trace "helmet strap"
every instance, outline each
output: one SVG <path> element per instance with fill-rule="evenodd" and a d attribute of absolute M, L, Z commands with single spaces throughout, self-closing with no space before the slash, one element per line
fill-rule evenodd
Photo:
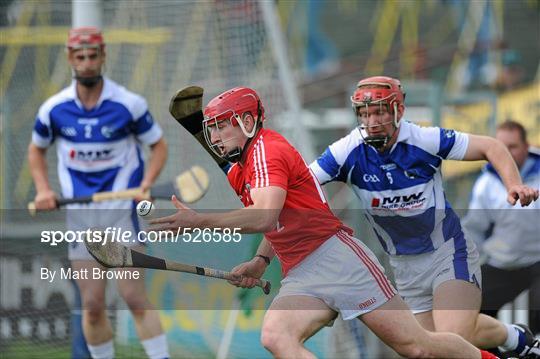
<path fill-rule="evenodd" d="M 96 86 L 103 78 L 102 74 L 94 76 L 88 77 L 74 76 L 78 83 L 87 88 L 92 88 Z"/>
<path fill-rule="evenodd" d="M 251 131 L 249 133 L 247 130 L 244 126 L 241 116 L 238 116 L 236 119 L 238 124 L 245 136 L 249 139 L 253 138 L 258 128 L 258 119 L 259 117 L 256 118 L 251 115 L 251 116 L 253 119 L 253 127 Z"/>
<path fill-rule="evenodd" d="M 236 147 L 227 153 L 223 155 L 223 157 L 226 161 L 236 163 L 234 162 L 239 162 L 242 156 L 243 149 L 239 148 L 241 147 Z"/>
<path fill-rule="evenodd" d="M 393 105 L 394 119 L 394 124 L 396 131 L 400 126 L 401 121 L 399 121 L 398 116 L 398 106 L 396 102 L 395 101 Z"/>
<path fill-rule="evenodd" d="M 384 148 L 388 142 L 390 136 L 368 136 L 364 138 L 365 143 L 372 146 L 373 147 L 378 150 Z"/>

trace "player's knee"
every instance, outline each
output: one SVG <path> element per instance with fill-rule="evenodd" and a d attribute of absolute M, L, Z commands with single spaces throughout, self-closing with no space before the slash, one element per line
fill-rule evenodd
<path fill-rule="evenodd" d="M 418 339 L 411 336 L 403 336 L 397 339 L 388 343 L 397 353 L 404 357 L 411 358 L 425 358 L 430 357 L 429 352 L 423 344 Z"/>
<path fill-rule="evenodd" d="M 139 298 L 132 296 L 130 297 L 124 298 L 125 301 L 128 307 L 134 316 L 143 316 L 145 312 L 146 308 L 147 302 L 145 298 Z"/>
<path fill-rule="evenodd" d="M 446 332 L 453 333 L 458 335 L 464 339 L 470 342 L 473 342 L 474 336 L 474 330 L 469 328 L 457 327 L 453 327 L 452 326 L 442 329 L 437 329 L 437 332 Z"/>
<path fill-rule="evenodd" d="M 277 350 L 277 346 L 279 342 L 278 333 L 274 330 L 268 326 L 264 326 L 261 331 L 261 343 L 265 349 L 266 349 L 273 353 Z"/>
<path fill-rule="evenodd" d="M 147 307 L 148 302 L 145 290 L 137 285 L 131 286 L 125 286 L 121 288 L 120 292 L 121 296 L 128 306 L 130 310 L 143 310 Z"/>
<path fill-rule="evenodd" d="M 261 343 L 265 349 L 266 349 L 276 356 L 285 351 L 288 342 L 292 340 L 291 336 L 287 332 L 276 327 L 271 325 L 264 325 L 261 331 Z"/>
<path fill-rule="evenodd" d="M 105 309 L 103 305 L 95 305 L 91 307 L 89 307 L 84 311 L 84 315 L 86 322 L 92 326 L 97 324 L 103 321 L 106 316 L 106 314 Z"/>
<path fill-rule="evenodd" d="M 89 296 L 82 299 L 83 309 L 88 311 L 94 313 L 100 312 L 105 310 L 105 297 L 103 296 L 98 295 L 94 296 Z"/>
<path fill-rule="evenodd" d="M 442 323 L 435 323 L 436 332 L 447 332 L 456 334 L 470 342 L 474 339 L 474 323 L 470 323 L 448 322 L 444 322 Z"/>

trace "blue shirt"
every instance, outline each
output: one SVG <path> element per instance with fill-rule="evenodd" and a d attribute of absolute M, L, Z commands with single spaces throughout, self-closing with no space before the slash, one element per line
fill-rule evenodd
<path fill-rule="evenodd" d="M 46 148 L 56 141 L 58 162 L 58 174 L 62 190 L 62 195 L 67 198 L 85 196 L 101 191 L 116 191 L 139 186 L 143 178 L 144 166 L 140 143 L 151 145 L 155 143 L 162 137 L 162 130 L 154 121 L 144 98 L 129 91 L 111 80 L 104 78 L 104 84 L 101 95 L 95 107 L 89 110 L 84 108 L 77 97 L 75 83 L 48 99 L 39 109 L 32 135 L 32 143 L 41 148 Z"/>
<path fill-rule="evenodd" d="M 425 128 L 408 122 L 402 121 L 396 143 L 388 150 L 382 153 L 365 143 L 357 127 L 350 134 L 329 146 L 326 150 L 310 167 L 320 182 L 340 181 L 349 184 L 362 203 L 366 213 L 366 217 L 386 252 L 392 255 L 410 255 L 432 252 L 453 237 L 456 246 L 464 245 L 463 233 L 457 216 L 446 199 L 442 184 L 441 165 L 443 159 L 453 159 L 460 160 L 464 157 L 468 144 L 468 135 L 454 131 L 435 127 Z"/>

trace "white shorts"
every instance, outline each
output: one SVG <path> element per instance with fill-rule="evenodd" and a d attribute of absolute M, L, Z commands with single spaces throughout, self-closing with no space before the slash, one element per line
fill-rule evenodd
<path fill-rule="evenodd" d="M 301 262 L 290 270 L 281 283 L 281 289 L 274 300 L 281 297 L 298 295 L 316 297 L 323 301 L 332 309 L 341 314 L 344 320 L 349 320 L 371 311 L 382 305 L 395 296 L 396 291 L 386 277 L 383 268 L 379 263 L 375 255 L 360 241 L 344 232 L 340 231 L 329 239 Z"/>
<path fill-rule="evenodd" d="M 390 264 L 393 270 L 397 289 L 399 293 L 415 314 L 433 310 L 433 294 L 436 288 L 442 283 L 449 280 L 463 280 L 475 284 L 481 289 L 481 273 L 479 259 L 479 254 L 474 243 L 462 237 L 449 240 L 436 250 L 432 252 L 418 255 L 410 255 L 390 256 Z"/>
<path fill-rule="evenodd" d="M 87 205 L 71 205 L 66 212 L 66 226 L 67 230 L 76 231 L 84 231 L 90 228 L 97 228 L 103 230 L 109 227 L 114 227 L 119 229 L 123 233 L 130 230 L 131 236 L 131 241 L 123 244 L 129 247 L 142 245 L 142 243 L 137 241 L 137 235 L 141 228 L 138 216 L 136 214 L 134 202 L 130 200 L 116 200 L 114 201 L 109 201 L 92 203 Z M 69 242 L 68 255 L 69 260 L 94 260 L 86 248 L 83 242 Z"/>

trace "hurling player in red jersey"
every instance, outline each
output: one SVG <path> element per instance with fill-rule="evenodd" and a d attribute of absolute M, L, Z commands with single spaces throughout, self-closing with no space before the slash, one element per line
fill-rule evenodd
<path fill-rule="evenodd" d="M 351 235 L 352 231 L 333 215 L 328 206 L 322 191 L 300 154 L 277 132 L 263 128 L 264 108 L 257 93 L 249 88 L 237 87 L 218 95 L 204 109 L 204 130 L 207 143 L 216 154 L 234 164 L 227 174 L 231 185 L 246 207 L 224 213 L 199 213 L 187 208 L 173 196 L 173 202 L 178 210 L 176 214 L 151 221 L 151 230 L 176 230 L 180 227 L 203 228 L 241 228 L 243 233 L 264 233 L 265 237 L 253 259 L 234 268 L 233 272 L 240 277 L 231 284 L 243 287 L 254 287 L 256 278 L 261 278 L 272 257 L 276 255 L 281 263 L 284 277 L 280 291 L 265 314 L 261 339 L 263 346 L 277 357 L 312 358 L 312 354 L 303 345 L 304 341 L 330 322 L 340 313 L 345 320 L 359 318 L 378 336 L 400 354 L 407 357 L 490 358 L 490 354 L 482 352 L 455 334 L 427 332 L 421 327 L 385 276 L 382 268 L 373 254 L 365 245 Z"/>

